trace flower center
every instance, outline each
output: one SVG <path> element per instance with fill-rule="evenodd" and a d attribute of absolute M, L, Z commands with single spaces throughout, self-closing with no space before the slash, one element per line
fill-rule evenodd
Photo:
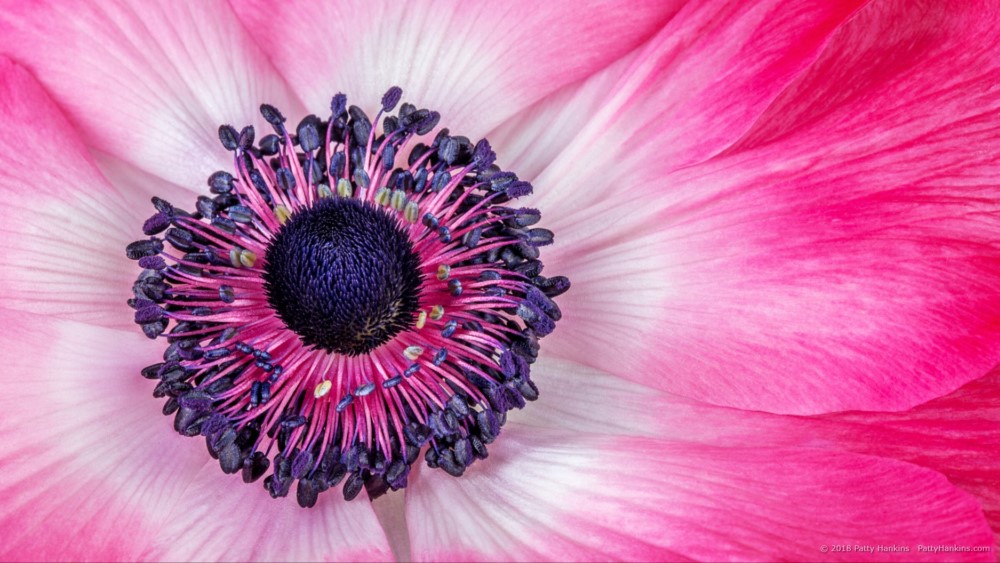
<path fill-rule="evenodd" d="M 422 453 L 427 465 L 459 477 L 474 461 L 486 458 L 510 411 L 539 396 L 529 370 L 539 352 L 539 340 L 553 331 L 562 314 L 553 299 L 570 288 L 565 276 L 543 277 L 539 249 L 553 241 L 553 232 L 534 226 L 542 219 L 539 210 L 510 206 L 510 202 L 531 192 L 531 185 L 493 163 L 496 156 L 485 139 L 476 143 L 442 128 L 430 139 L 441 117 L 435 112 L 400 103 L 400 88 L 388 90 L 374 120 L 340 94 L 333 97 L 328 119 L 307 115 L 291 133 L 277 108 L 264 104 L 260 111 L 275 132 L 257 140 L 253 127 L 219 127 L 220 142 L 233 156 L 233 172 L 217 171 L 207 179 L 212 196 L 200 196 L 190 212 L 153 197 L 156 212 L 142 227 L 148 238 L 128 244 L 125 254 L 143 269 L 132 287 L 134 319 L 148 337 L 166 339 L 163 361 L 142 369 L 142 376 L 159 381 L 152 395 L 167 398 L 162 410 L 182 436 L 203 436 L 224 473 L 241 473 L 246 483 L 261 479 L 272 497 L 285 497 L 293 489 L 301 507 L 315 506 L 319 494 L 338 485 L 347 501 L 367 490 L 369 498 L 407 486 L 411 466 Z"/>
<path fill-rule="evenodd" d="M 372 204 L 353 199 L 338 198 L 324 200 L 297 213 L 275 235 L 267 249 L 263 277 L 268 301 L 282 321 L 307 344 L 327 351 L 352 356 L 367 354 L 414 324 L 421 281 L 419 270 L 420 261 L 407 234 L 395 217 Z"/>

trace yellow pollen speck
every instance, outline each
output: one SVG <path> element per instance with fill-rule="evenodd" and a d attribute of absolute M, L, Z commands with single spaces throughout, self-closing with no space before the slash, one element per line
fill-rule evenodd
<path fill-rule="evenodd" d="M 333 195 L 332 191 L 328 185 L 324 183 L 322 183 L 317 186 L 317 193 L 319 198 L 324 199 L 332 197 Z"/>
<path fill-rule="evenodd" d="M 353 189 L 350 182 L 344 178 L 340 178 L 337 182 L 337 192 L 339 196 L 344 197 L 351 197 L 353 194 Z"/>
<path fill-rule="evenodd" d="M 256 262 L 257 255 L 251 251 L 245 249 L 240 252 L 239 256 L 239 260 L 242 265 L 248 268 L 252 268 Z"/>
<path fill-rule="evenodd" d="M 317 400 L 328 394 L 332 387 L 332 382 L 328 380 L 324 380 L 316 386 L 314 392 L 314 396 Z"/>
<path fill-rule="evenodd" d="M 449 278 L 450 272 L 450 266 L 446 264 L 441 264 L 438 268 L 436 276 L 439 281 L 443 281 Z"/>
<path fill-rule="evenodd" d="M 406 204 L 404 211 L 404 218 L 410 223 L 414 223 L 417 221 L 419 213 L 419 205 L 415 202 L 411 201 Z"/>
<path fill-rule="evenodd" d="M 284 225 L 288 220 L 291 216 L 290 212 L 286 207 L 282 205 L 278 205 L 275 209 L 275 214 L 277 219 L 280 224 Z"/>
<path fill-rule="evenodd" d="M 403 210 L 405 203 L 406 205 L 407 200 L 405 192 L 402 190 L 397 189 L 392 192 L 391 197 L 391 203 L 392 207 L 398 211 Z"/>
<path fill-rule="evenodd" d="M 243 249 L 237 247 L 230 250 L 230 260 L 233 267 L 238 268 L 241 266 L 240 255 Z"/>
<path fill-rule="evenodd" d="M 387 188 L 383 187 L 377 190 L 374 196 L 374 202 L 382 206 L 388 205 L 390 197 L 390 192 Z"/>
<path fill-rule="evenodd" d="M 423 353 L 424 349 L 419 346 L 409 346 L 404 351 L 404 355 L 408 360 L 415 361 Z"/>
<path fill-rule="evenodd" d="M 415 326 L 418 330 L 424 327 L 428 316 L 426 311 L 421 310 L 418 315 Z"/>
<path fill-rule="evenodd" d="M 442 318 L 444 314 L 444 307 L 440 305 L 434 305 L 431 310 L 430 315 L 431 320 L 438 320 Z"/>

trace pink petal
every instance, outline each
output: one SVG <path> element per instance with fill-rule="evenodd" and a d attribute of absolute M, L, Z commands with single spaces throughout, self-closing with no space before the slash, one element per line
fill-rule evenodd
<path fill-rule="evenodd" d="M 99 151 L 91 151 L 96 166 L 111 185 L 116 187 L 127 200 L 128 210 L 131 216 L 126 224 L 130 226 L 128 241 L 142 235 L 141 226 L 156 211 L 150 200 L 155 196 L 166 200 L 183 209 L 193 209 L 196 197 L 213 195 L 207 189 L 207 179 L 210 174 L 206 174 L 205 181 L 197 185 L 181 186 L 138 167 L 133 164 L 109 154 Z M 130 272 L 135 274 L 134 263 Z"/>
<path fill-rule="evenodd" d="M 546 211 L 567 215 L 583 200 L 589 206 L 613 204 L 623 194 L 617 189 L 609 189 L 609 184 L 634 188 L 627 175 L 638 162 L 620 162 L 631 157 L 621 149 L 653 159 L 659 165 L 677 166 L 721 150 L 738 139 L 781 90 L 818 55 L 823 42 L 856 4 L 803 6 L 799 12 L 777 7 L 780 17 L 764 14 L 769 6 L 719 2 L 690 4 L 652 40 L 585 81 L 565 87 L 503 123 L 488 136 L 506 165 L 528 179 L 537 177 L 552 163 L 554 170 L 541 176 L 536 185 Z M 719 123 L 707 124 L 698 120 L 715 119 Z M 593 206 L 577 215 L 592 214 Z M 632 210 L 642 204 L 631 200 Z"/>
<path fill-rule="evenodd" d="M 251 0 L 232 2 L 240 18 L 309 107 L 317 111 L 328 106 L 333 90 L 341 90 L 359 105 L 373 110 L 384 92 L 392 85 L 401 86 L 407 101 L 441 112 L 443 124 L 459 135 L 482 135 L 507 117 L 550 92 L 596 72 L 643 42 L 668 20 L 681 4 L 679 0 L 630 2 L 627 9 L 613 3 L 556 1 L 541 3 L 524 0 L 513 2 L 410 2 L 400 3 L 354 2 L 340 3 L 299 1 L 276 4 Z"/>
<path fill-rule="evenodd" d="M 151 356 L 140 335 L 29 314 L 0 309 L 5 335 L 0 344 L 5 367 L 1 375 L 4 391 L 0 396 L 0 466 L 0 498 L 5 509 L 0 512 L 0 560 L 135 560 L 151 539 L 158 534 L 164 518 L 176 502 L 192 502 L 183 490 L 207 457 L 201 444 L 180 439 L 159 412 L 159 406 L 149 395 L 152 385 L 137 374 Z"/>
<path fill-rule="evenodd" d="M 747 420 L 755 420 L 758 414 L 698 404 L 686 399 L 666 394 L 576 362 L 553 357 L 543 352 L 531 369 L 531 378 L 539 387 L 539 399 L 525 408 L 509 412 L 508 419 L 520 425 L 581 432 L 585 433 L 655 437 L 673 440 L 711 441 Z M 710 423 L 700 423 L 701 418 L 714 415 Z M 792 420 L 786 417 L 773 417 L 782 420 Z"/>
<path fill-rule="evenodd" d="M 0 351 L 5 359 L 0 427 L 4 440 L 0 442 L 0 495 L 5 509 L 0 515 L 0 560 L 130 560 L 145 559 L 252 560 L 386 559 L 390 551 L 370 505 L 344 502 L 332 494 L 311 511 L 301 509 L 290 499 L 271 500 L 259 484 L 245 485 L 237 476 L 225 475 L 208 456 L 203 441 L 178 437 L 150 394 L 153 384 L 141 378 L 138 371 L 158 356 L 141 335 L 0 309 L 6 336 L 0 343 Z"/>
<path fill-rule="evenodd" d="M 767 110 L 751 131 L 732 150 L 739 150 L 775 141 L 798 130 L 814 139 L 821 130 L 828 139 L 856 139 L 863 142 L 890 145 L 901 138 L 917 139 L 930 128 L 960 122 L 960 116 L 980 112 L 987 113 L 996 100 L 989 89 L 977 89 L 975 84 L 987 82 L 997 67 L 995 33 L 998 3 L 994 0 L 974 4 L 955 6 L 937 3 L 915 4 L 906 0 L 881 0 L 873 2 L 835 35 L 830 46 L 810 69 L 797 78 Z M 871 134 L 892 129 L 891 137 L 871 139 Z"/>
<path fill-rule="evenodd" d="M 813 436 L 832 436 L 838 446 L 859 452 L 892 457 L 942 472 L 952 483 L 975 496 L 980 502 L 993 529 L 996 542 L 1000 546 L 1000 488 L 996 479 L 1000 472 L 1000 370 L 995 370 L 987 376 L 966 385 L 949 395 L 901 413 L 873 413 L 857 412 L 829 415 L 819 418 L 813 425 Z"/>
<path fill-rule="evenodd" d="M 504 168 L 516 172 L 519 176 L 528 180 L 534 179 L 566 149 L 607 102 L 614 88 L 629 69 L 643 49 L 639 47 L 608 66 L 580 81 L 566 86 L 547 96 L 531 106 L 515 114 L 487 135 Z M 539 184 L 538 189 L 543 190 L 556 189 L 559 185 Z"/>
<path fill-rule="evenodd" d="M 797 76 L 816 60 L 832 34 L 864 1 L 853 0 L 797 2 L 793 10 L 787 3 L 774 0 L 743 2 L 716 1 L 688 3 L 645 47 L 579 136 L 535 183 L 558 186 L 550 191 L 539 190 L 538 204 L 547 209 L 559 204 L 560 214 L 577 211 L 612 198 L 632 199 L 665 190 L 662 183 L 651 184 L 640 173 L 654 166 L 658 173 L 699 162 L 725 149 L 745 134 L 765 109 Z"/>
<path fill-rule="evenodd" d="M 903 412 L 850 412 L 810 417 L 788 416 L 716 407 L 673 396 L 571 362 L 542 357 L 533 367 L 532 378 L 540 388 L 540 398 L 533 407 L 511 413 L 510 419 L 521 425 L 578 432 L 655 437 L 662 439 L 699 442 L 734 448 L 751 443 L 774 448 L 819 448 L 892 458 L 928 468 L 943 474 L 951 483 L 974 496 L 980 502 L 997 539 L 1000 540 L 1000 490 L 995 479 L 1000 473 L 1000 368 L 944 397 Z"/>
<path fill-rule="evenodd" d="M 301 114 L 300 106 L 290 96 L 265 55 L 247 35 L 224 2 L 76 2 L 71 7 L 61 2 L 8 2 L 0 12 L 0 50 L 29 67 L 83 132 L 87 143 L 180 185 L 202 186 L 212 170 L 231 168 L 231 161 L 217 140 L 217 127 L 224 123 L 261 125 L 257 107 L 263 102 L 277 104 L 289 115 Z"/>
<path fill-rule="evenodd" d="M 772 449 L 751 443 L 734 447 L 545 431 L 511 425 L 493 446 L 490 458 L 473 467 L 460 480 L 423 467 L 407 495 L 407 514 L 415 560 L 852 560 L 994 560 L 989 551 L 944 554 L 918 551 L 918 545 L 991 546 L 993 539 L 977 502 L 935 472 L 896 461 L 854 454 L 805 449 Z M 906 546 L 906 553 L 855 551 L 854 546 Z M 846 552 L 830 550 L 835 546 L 850 546 Z"/>
<path fill-rule="evenodd" d="M 546 134 L 538 138 L 545 152 L 559 155 L 536 179 L 536 205 L 546 211 L 546 225 L 557 233 L 556 244 L 546 256 L 547 272 L 569 276 L 574 285 L 560 302 L 568 321 L 546 346 L 559 355 L 610 370 L 612 362 L 649 371 L 643 363 L 628 361 L 661 347 L 649 337 L 664 322 L 665 312 L 658 304 L 668 302 L 676 287 L 670 271 L 681 258 L 671 247 L 670 235 L 657 213 L 656 195 L 666 192 L 662 179 L 649 179 L 649 169 L 669 169 L 707 158 L 735 142 L 793 78 L 818 57 L 827 39 L 853 11 L 857 3 L 812 2 L 798 5 L 794 11 L 776 2 L 738 3 L 711 2 L 686 6 L 639 54 L 610 90 L 605 82 L 614 79 L 615 67 L 577 92 L 557 96 L 532 109 L 543 123 L 551 117 L 558 124 L 562 99 L 594 116 L 578 135 L 552 143 Z M 622 353 L 609 353 L 609 343 Z"/>
<path fill-rule="evenodd" d="M 214 463 L 201 471 L 184 493 L 187 502 L 178 504 L 155 536 L 150 538 L 150 546 L 141 558 L 160 561 L 391 561 L 393 553 L 368 501 L 346 502 L 336 490 L 323 495 L 313 509 L 303 509 L 291 498 L 272 499 L 258 482 L 248 486 L 233 475 L 224 475 Z"/>
<path fill-rule="evenodd" d="M 902 410 L 949 392 L 988 371 L 1000 361 L 1000 234 L 996 188 L 1000 168 L 990 147 L 998 146 L 998 97 L 993 86 L 999 60 L 990 22 L 974 10 L 930 18 L 920 29 L 938 39 L 916 43 L 873 31 L 873 16 L 884 17 L 886 26 L 897 27 L 900 16 L 873 5 L 874 12 L 851 22 L 830 51 L 834 60 L 797 91 L 811 94 L 797 101 L 815 109 L 814 88 L 858 92 L 834 108 L 823 104 L 806 123 L 764 143 L 774 132 L 752 134 L 752 145 L 680 171 L 654 160 L 621 183 L 638 186 L 661 186 L 658 196 L 643 187 L 601 206 L 597 217 L 564 219 L 585 246 L 556 248 L 557 259 L 571 265 L 581 254 L 589 261 L 581 272 L 568 271 L 575 288 L 561 303 L 567 318 L 584 320 L 549 343 L 558 353 L 664 390 L 722 405 L 801 414 L 850 409 Z M 842 81 L 872 60 L 904 61 L 853 83 Z M 873 51 L 852 51 L 852 41 L 861 35 L 887 38 L 887 46 Z M 643 290 L 643 310 L 623 306 L 634 286 Z M 604 236 L 629 252 L 601 254 L 600 237 Z M 959 50 L 969 63 L 956 72 L 952 55 Z M 601 308 L 611 313 L 612 325 L 601 329 Z M 614 343 L 614 354 L 595 347 L 601 339 Z"/>
<path fill-rule="evenodd" d="M 8 132 L 0 137 L 0 194 L 4 203 L 0 210 L 0 238 L 4 249 L 0 256 L 0 290 L 7 308 L 50 314 L 105 326 L 130 326 L 131 317 L 124 305 L 137 270 L 125 257 L 124 245 L 140 235 L 139 227 L 144 218 L 133 214 L 127 198 L 110 186 L 98 171 L 76 133 L 35 80 L 22 68 L 0 56 L 0 117 Z"/>

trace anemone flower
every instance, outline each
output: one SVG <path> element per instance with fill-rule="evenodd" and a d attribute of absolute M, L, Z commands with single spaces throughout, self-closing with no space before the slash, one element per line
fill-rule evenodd
<path fill-rule="evenodd" d="M 1000 519 L 1000 411 L 997 407 L 1000 276 L 997 4 L 885 1 L 413 2 L 108 2 L 6 2 L 0 13 L 0 136 L 2 339 L 0 559 L 9 560 L 797 560 L 993 560 Z"/>

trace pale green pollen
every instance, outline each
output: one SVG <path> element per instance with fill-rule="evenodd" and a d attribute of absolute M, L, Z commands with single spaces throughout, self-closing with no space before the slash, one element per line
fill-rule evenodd
<path fill-rule="evenodd" d="M 279 205 L 275 208 L 274 212 L 277 219 L 280 224 L 283 225 L 290 219 L 291 213 L 284 205 Z"/>
<path fill-rule="evenodd" d="M 337 192 L 340 197 L 353 197 L 353 188 L 351 184 L 348 180 L 344 178 L 340 178 L 337 182 Z"/>
<path fill-rule="evenodd" d="M 257 255 L 251 251 L 237 247 L 236 246 L 235 248 L 231 249 L 229 255 L 231 264 L 236 268 L 245 267 L 252 268 L 256 262 L 257 258 Z"/>
<path fill-rule="evenodd" d="M 443 306 L 439 305 L 434 305 L 431 310 L 429 317 L 433 320 L 440 320 L 443 316 L 445 311 Z"/>
<path fill-rule="evenodd" d="M 252 268 L 255 264 L 257 259 L 257 255 L 253 252 L 245 249 L 240 252 L 239 257 L 239 262 L 244 266 L 248 268 Z"/>
<path fill-rule="evenodd" d="M 413 201 L 409 201 L 406 205 L 404 209 L 404 217 L 408 223 L 414 223 L 418 220 L 419 214 L 419 207 L 417 203 Z"/>
<path fill-rule="evenodd" d="M 402 190 L 397 189 L 392 192 L 390 201 L 393 208 L 398 211 L 402 211 L 407 201 L 406 193 Z"/>
<path fill-rule="evenodd" d="M 424 351 L 424 348 L 419 346 L 408 346 L 404 351 L 404 356 L 408 359 L 412 361 L 417 360 Z"/>
<path fill-rule="evenodd" d="M 438 268 L 436 275 L 436 277 L 439 281 L 443 281 L 447 280 L 450 275 L 451 268 L 450 265 L 445 264 L 441 264 Z"/>
<path fill-rule="evenodd" d="M 323 380 L 315 387 L 314 392 L 314 397 L 317 399 L 321 398 L 329 393 L 332 388 L 332 382 L 328 380 Z"/>

